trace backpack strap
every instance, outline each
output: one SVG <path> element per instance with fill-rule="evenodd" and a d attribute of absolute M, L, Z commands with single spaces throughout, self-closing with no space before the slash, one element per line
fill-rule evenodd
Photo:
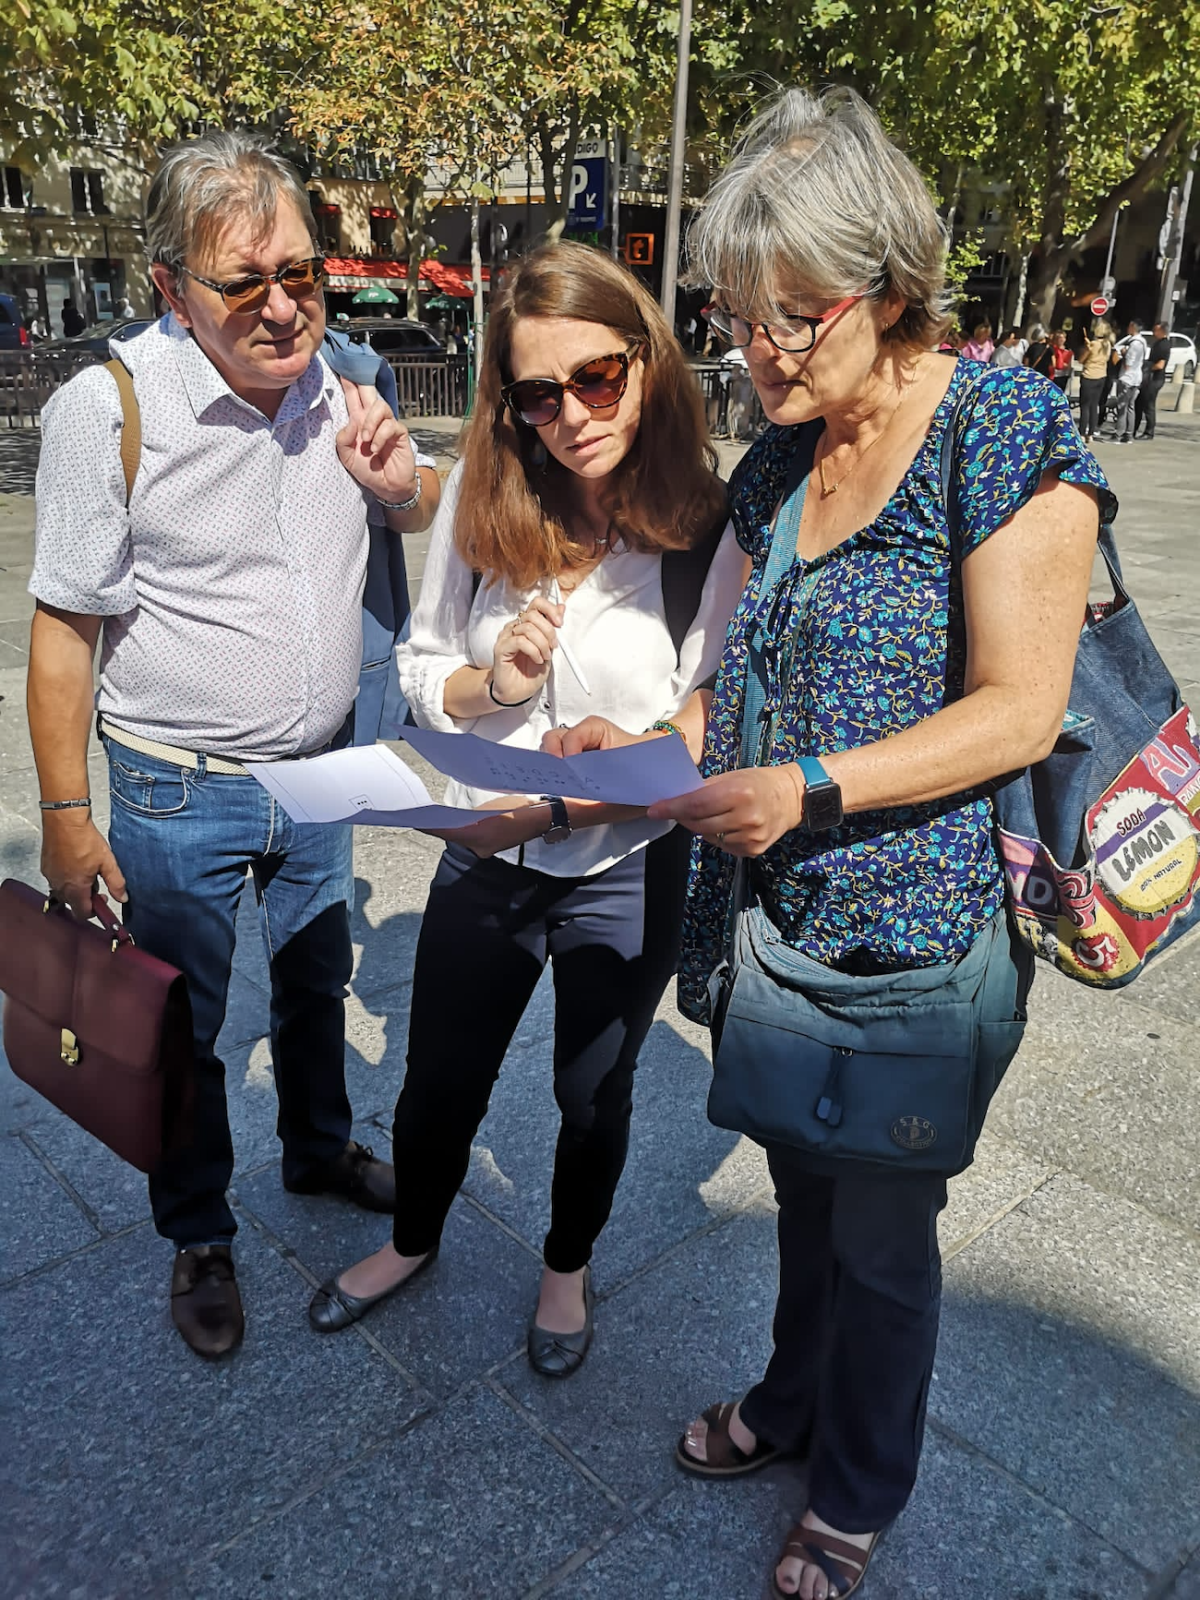
<path fill-rule="evenodd" d="M 712 561 L 728 521 L 728 513 L 724 510 L 720 517 L 695 544 L 686 549 L 664 551 L 661 560 L 661 579 L 665 618 L 675 651 L 677 668 L 680 662 L 683 644 L 697 614 Z"/>
<path fill-rule="evenodd" d="M 125 503 L 128 508 L 140 461 L 141 447 L 141 428 L 140 411 L 132 379 L 128 370 L 119 359 L 111 359 L 105 365 L 117 384 L 121 404 L 123 419 L 120 453 L 126 492 Z"/>

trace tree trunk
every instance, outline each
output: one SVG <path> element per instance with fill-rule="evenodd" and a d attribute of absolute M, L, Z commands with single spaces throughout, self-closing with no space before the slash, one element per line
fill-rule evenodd
<path fill-rule="evenodd" d="M 425 251 L 427 209 L 423 179 L 415 175 L 408 180 L 405 190 L 407 235 L 406 233 L 406 315 L 415 321 L 419 314 L 419 288 L 420 270 Z"/>
<path fill-rule="evenodd" d="M 556 149 L 554 138 L 555 126 L 547 115 L 540 115 L 537 122 L 537 138 L 539 157 L 542 170 L 547 220 L 545 234 L 546 240 L 557 241 L 565 230 L 569 202 L 571 173 L 579 140 L 581 117 L 578 99 L 573 97 L 570 103 L 563 143 Z M 556 180 L 561 170 L 561 183 Z"/>
<path fill-rule="evenodd" d="M 1021 250 L 1018 271 L 1014 284 L 1013 297 L 1005 319 L 1005 327 L 1023 327 L 1026 300 L 1030 254 L 1028 250 Z"/>
<path fill-rule="evenodd" d="M 1093 222 L 1074 238 L 1066 238 L 1064 225 L 1065 197 L 1061 175 L 1052 178 L 1043 207 L 1043 220 L 1040 229 L 1040 258 L 1030 291 L 1030 300 L 1038 315 L 1048 324 L 1065 270 L 1088 249 L 1104 241 L 1121 206 L 1140 198 L 1166 168 L 1188 124 L 1187 113 L 1180 113 L 1164 131 L 1155 147 L 1098 204 Z"/>

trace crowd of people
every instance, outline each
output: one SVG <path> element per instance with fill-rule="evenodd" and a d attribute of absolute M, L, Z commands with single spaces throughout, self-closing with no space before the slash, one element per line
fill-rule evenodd
<path fill-rule="evenodd" d="M 775 1596 L 849 1596 L 915 1487 L 938 1330 L 941 1282 L 936 1223 L 953 1172 L 901 1118 L 877 1158 L 816 1151 L 732 1025 L 741 973 L 771 997 L 797 1052 L 818 1050 L 801 1021 L 823 997 L 900 1012 L 887 1043 L 889 1073 L 959 1049 L 991 1089 L 1019 1046 L 1033 959 L 1009 922 L 987 784 L 1047 754 L 1062 724 L 1106 485 L 1053 374 L 981 326 L 958 362 L 937 353 L 948 320 L 942 228 L 920 176 L 856 95 L 788 91 L 751 126 L 691 232 L 689 280 L 710 294 L 712 327 L 743 356 L 769 422 L 725 486 L 717 476 L 695 381 L 658 307 L 630 272 L 585 245 L 548 244 L 513 265 L 495 294 L 462 457 L 444 487 L 378 390 L 345 373 L 324 335 L 323 266 L 306 189 L 281 156 L 252 135 L 211 132 L 166 154 L 149 193 L 147 247 L 168 314 L 119 350 L 140 410 L 142 451 L 128 495 L 120 452 L 129 411 L 111 371 L 86 369 L 46 406 L 38 483 L 28 707 L 44 813 L 44 874 L 79 919 L 107 893 L 144 947 L 183 970 L 191 993 L 195 1057 L 194 1126 L 149 1180 L 155 1227 L 172 1247 L 169 1300 L 177 1332 L 202 1357 L 228 1356 L 244 1335 L 227 1189 L 234 1157 L 217 1039 L 230 981 L 236 906 L 248 873 L 263 913 L 284 1187 L 338 1197 L 390 1218 L 390 1239 L 325 1282 L 309 1306 L 315 1330 L 336 1333 L 435 1266 L 444 1222 L 517 1023 L 547 961 L 556 987 L 551 1071 L 561 1118 L 528 1360 L 548 1380 L 578 1373 L 597 1334 L 590 1270 L 626 1159 L 640 1045 L 673 974 L 682 1011 L 711 1028 L 719 1074 L 757 1121 L 725 1121 L 763 1143 L 779 1203 L 779 1282 L 770 1363 L 749 1393 L 698 1407 L 674 1448 L 679 1469 L 709 1480 L 739 1477 L 785 1455 L 808 1460 L 807 1500 L 769 1578 Z M 680 738 L 701 766 L 700 787 L 647 809 L 465 790 L 447 796 L 491 813 L 446 839 L 420 930 L 391 1164 L 353 1141 L 343 1067 L 353 829 L 293 823 L 246 770 L 247 761 L 300 759 L 376 733 L 354 723 L 363 656 L 361 606 L 371 541 L 431 528 L 428 564 L 397 670 L 416 723 L 555 754 Z M 94 712 L 107 759 L 112 819 L 107 838 L 92 824 L 87 753 Z"/>
<path fill-rule="evenodd" d="M 1080 332 L 1076 350 L 1069 345 L 1067 330 L 1034 323 L 1026 333 L 1012 326 L 994 343 L 990 323 L 977 324 L 968 340 L 958 327 L 947 329 L 939 350 L 1003 368 L 1026 366 L 1044 375 L 1066 395 L 1077 362 L 1080 374 L 1079 425 L 1085 444 L 1102 437 L 1118 443 L 1155 438 L 1158 398 L 1166 379 L 1170 353 L 1169 327 L 1155 322 L 1150 338 L 1139 318 L 1129 319 L 1124 337 L 1119 340 L 1107 318 L 1098 317 Z M 1107 436 L 1100 431 L 1106 420 L 1111 430 Z"/>

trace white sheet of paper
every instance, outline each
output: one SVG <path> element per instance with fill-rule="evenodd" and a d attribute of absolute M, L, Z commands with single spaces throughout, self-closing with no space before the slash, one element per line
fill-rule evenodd
<path fill-rule="evenodd" d="M 703 781 L 682 740 L 674 735 L 612 750 L 591 751 L 569 758 L 500 745 L 476 735 L 403 727 L 401 736 L 441 773 L 473 787 L 502 793 L 549 794 L 620 804 L 644 806 L 696 790 Z"/>
<path fill-rule="evenodd" d="M 247 770 L 270 792 L 292 819 L 300 823 L 350 822 L 365 825 L 423 828 L 466 827 L 489 813 L 434 804 L 423 781 L 394 752 L 379 744 L 368 747 L 352 747 L 309 759 L 247 764 Z"/>

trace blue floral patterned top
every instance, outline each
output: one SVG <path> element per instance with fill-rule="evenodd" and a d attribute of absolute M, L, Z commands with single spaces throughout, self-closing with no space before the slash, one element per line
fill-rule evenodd
<path fill-rule="evenodd" d="M 810 563 L 798 557 L 771 593 L 762 593 L 774 511 L 781 497 L 799 428 L 769 426 L 742 460 L 730 484 L 737 538 L 754 562 L 747 587 L 732 621 L 710 713 L 702 773 L 712 776 L 739 767 L 747 645 L 756 626 L 763 627 L 770 678 L 767 706 L 777 712 L 770 765 L 876 742 L 936 712 L 962 692 L 964 659 L 960 630 L 951 625 L 949 536 L 942 500 L 940 459 L 943 436 L 963 393 L 954 458 L 963 555 L 967 555 L 1031 498 L 1045 470 L 1108 494 L 1105 478 L 1074 427 L 1067 399 L 1053 384 L 1028 368 L 998 369 L 961 359 L 912 466 L 877 519 Z M 850 814 L 835 831 L 790 831 L 753 865 L 753 881 L 770 918 L 789 944 L 826 965 L 865 958 L 896 966 L 928 965 L 963 954 L 1002 903 L 1005 883 L 992 838 L 992 805 L 986 794 L 967 794 L 913 806 Z M 698 839 L 693 850 L 679 986 L 680 1009 L 698 1021 L 708 1019 L 707 980 L 723 956 L 733 859 Z M 796 641 L 787 683 L 778 681 L 793 635 Z"/>

